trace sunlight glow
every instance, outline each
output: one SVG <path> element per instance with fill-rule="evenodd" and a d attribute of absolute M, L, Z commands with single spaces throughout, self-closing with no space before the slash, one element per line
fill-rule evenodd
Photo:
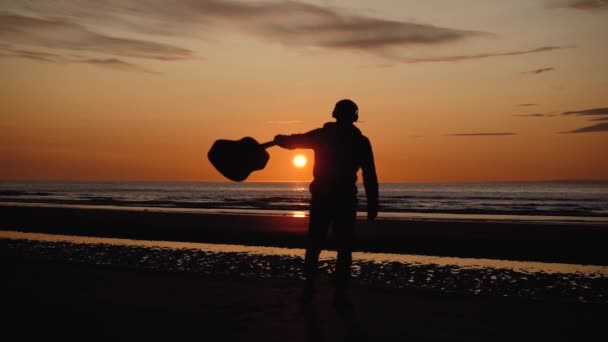
<path fill-rule="evenodd" d="M 296 155 L 293 159 L 293 163 L 296 167 L 300 168 L 304 167 L 307 163 L 307 160 L 305 156 L 301 155 Z"/>

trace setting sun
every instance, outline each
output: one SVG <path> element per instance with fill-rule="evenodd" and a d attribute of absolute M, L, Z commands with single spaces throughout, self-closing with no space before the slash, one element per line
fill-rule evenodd
<path fill-rule="evenodd" d="M 296 155 L 293 159 L 293 163 L 296 167 L 300 168 L 304 167 L 307 163 L 307 160 L 305 156 L 301 155 Z"/>

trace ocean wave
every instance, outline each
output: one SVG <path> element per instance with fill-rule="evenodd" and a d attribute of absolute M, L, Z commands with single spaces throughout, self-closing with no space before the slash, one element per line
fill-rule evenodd
<path fill-rule="evenodd" d="M 95 205 L 216 209 L 220 208 L 307 211 L 310 197 L 306 183 L 170 183 L 136 182 L 132 183 L 82 182 L 75 183 L 55 182 L 2 182 L 0 186 L 0 202 L 9 202 L 62 204 L 71 205 Z M 402 184 L 380 184 L 380 211 L 404 213 L 508 215 L 608 217 L 608 184 L 592 185 L 585 183 L 535 184 L 436 185 L 430 184 L 406 185 Z M 364 192 L 360 189 L 358 211 L 365 211 L 366 201 Z"/>
<path fill-rule="evenodd" d="M 292 211 L 305 211 L 309 209 L 308 201 L 278 202 L 272 202 L 261 200 L 240 200 L 236 199 L 216 201 L 175 201 L 153 200 L 144 201 L 130 200 L 121 200 L 104 197 L 92 197 L 85 199 L 57 199 L 43 201 L 49 204 L 117 206 L 132 207 L 162 207 L 204 209 L 220 209 L 224 208 L 237 209 L 281 210 Z M 608 211 L 599 208 L 575 207 L 559 207 L 551 209 L 547 208 L 513 206 L 508 208 L 497 206 L 486 206 L 468 207 L 461 205 L 457 207 L 432 205 L 426 206 L 392 206 L 383 204 L 379 207 L 381 212 L 409 213 L 446 214 L 507 215 L 554 216 L 603 217 L 608 217 Z M 14 198 L 9 201 L 0 197 L 0 202 L 41 203 L 39 200 Z M 361 212 L 366 212 L 366 203 L 359 203 L 357 210 Z"/>

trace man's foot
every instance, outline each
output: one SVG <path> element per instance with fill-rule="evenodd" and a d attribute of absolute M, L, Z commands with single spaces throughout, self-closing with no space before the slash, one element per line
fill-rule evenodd
<path fill-rule="evenodd" d="M 300 303 L 303 305 L 311 305 L 314 299 L 315 292 L 314 288 L 310 287 L 305 287 L 302 292 L 302 293 L 300 297 Z"/>
<path fill-rule="evenodd" d="M 333 305 L 334 309 L 339 313 L 349 313 L 353 311 L 354 309 L 353 305 L 344 293 L 338 293 L 334 296 Z"/>

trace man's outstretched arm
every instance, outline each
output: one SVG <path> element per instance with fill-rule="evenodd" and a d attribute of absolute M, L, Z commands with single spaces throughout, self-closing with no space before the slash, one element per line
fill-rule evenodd
<path fill-rule="evenodd" d="M 367 201 L 367 209 L 368 219 L 372 220 L 376 218 L 378 213 L 378 200 L 379 196 L 378 187 L 378 183 L 373 153 L 370 141 L 364 136 L 361 166 L 362 168 L 363 180 Z"/>
<path fill-rule="evenodd" d="M 274 142 L 280 147 L 288 149 L 305 148 L 309 149 L 314 147 L 317 138 L 321 131 L 321 129 L 316 129 L 303 134 L 283 135 L 275 135 Z"/>

